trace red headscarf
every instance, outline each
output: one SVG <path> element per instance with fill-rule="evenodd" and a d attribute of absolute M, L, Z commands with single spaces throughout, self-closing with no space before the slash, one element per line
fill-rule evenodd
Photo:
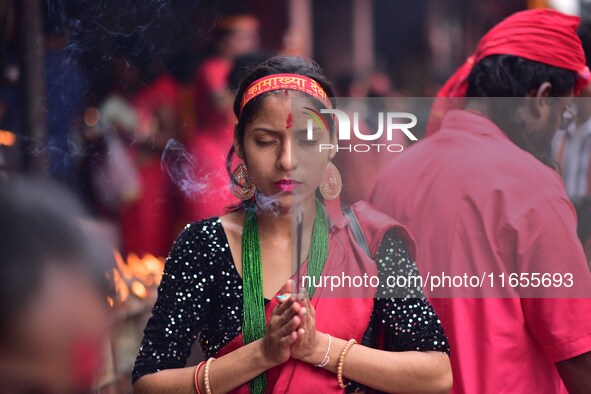
<path fill-rule="evenodd" d="M 467 90 L 467 79 L 474 65 L 484 58 L 491 55 L 512 55 L 576 72 L 578 77 L 575 89 L 577 92 L 588 84 L 591 77 L 589 69 L 586 65 L 585 56 L 580 39 L 577 35 L 577 28 L 581 19 L 575 16 L 566 15 L 550 9 L 534 9 L 516 13 L 508 17 L 492 28 L 480 41 L 476 50 L 445 84 L 437 94 L 437 98 L 464 98 Z M 461 107 L 464 100 L 439 99 L 434 102 L 427 128 L 427 136 L 432 134 L 439 128 L 441 120 L 448 110 Z"/>

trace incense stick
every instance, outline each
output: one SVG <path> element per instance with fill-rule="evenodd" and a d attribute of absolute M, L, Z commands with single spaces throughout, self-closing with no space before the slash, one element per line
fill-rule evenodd
<path fill-rule="evenodd" d="M 302 250 L 303 224 L 303 211 L 300 211 L 297 216 L 297 243 L 296 241 L 297 247 L 297 251 L 296 256 L 297 254 L 296 267 L 296 289 L 291 289 L 297 293 L 300 288 L 301 274 L 301 256 Z"/>

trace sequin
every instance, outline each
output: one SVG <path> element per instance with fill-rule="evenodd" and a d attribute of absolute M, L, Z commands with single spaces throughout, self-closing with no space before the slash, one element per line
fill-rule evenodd
<path fill-rule="evenodd" d="M 186 226 L 177 239 L 166 262 L 157 300 L 144 332 L 144 336 L 133 371 L 133 381 L 144 375 L 166 369 L 184 367 L 194 341 L 199 339 L 205 358 L 212 357 L 241 332 L 243 315 L 242 302 L 242 280 L 235 268 L 226 237 L 219 218 L 213 218 Z M 388 297 L 388 289 L 382 289 L 382 294 L 374 300 L 374 307 L 371 319 L 362 341 L 364 345 L 376 347 L 381 335 L 385 350 L 400 351 L 418 350 L 422 351 L 433 350 L 449 353 L 449 347 L 438 318 L 419 287 L 407 289 L 403 297 Z M 386 233 L 375 258 L 380 276 L 418 274 L 416 266 L 410 257 L 404 242 L 395 231 Z M 352 384 L 347 391 L 357 391 L 363 389 L 361 385 Z"/>

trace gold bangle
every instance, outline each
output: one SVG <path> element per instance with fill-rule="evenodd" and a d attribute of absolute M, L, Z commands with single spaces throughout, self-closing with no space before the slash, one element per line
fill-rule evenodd
<path fill-rule="evenodd" d="M 343 380 L 343 376 L 344 360 L 346 355 L 352 346 L 352 345 L 357 343 L 358 342 L 354 339 L 350 339 L 345 346 L 341 352 L 338 360 L 337 373 L 337 377 L 338 383 L 341 388 L 345 389 L 350 383 L 344 384 Z"/>
<path fill-rule="evenodd" d="M 210 385 L 209 376 L 209 372 L 211 363 L 216 359 L 212 357 L 206 361 L 204 372 L 204 385 L 206 394 L 212 394 L 212 391 Z"/>

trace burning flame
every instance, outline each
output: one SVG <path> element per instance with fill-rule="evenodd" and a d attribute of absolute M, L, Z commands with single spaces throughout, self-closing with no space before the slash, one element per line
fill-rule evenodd
<path fill-rule="evenodd" d="M 12 132 L 4 130 L 0 130 L 0 146 L 3 145 L 8 146 L 12 146 L 15 144 L 16 140 L 16 136 Z"/>
<path fill-rule="evenodd" d="M 129 295 L 129 288 L 128 286 L 122 278 L 121 275 L 117 269 L 113 268 L 113 277 L 115 284 L 115 290 L 116 292 L 119 296 L 121 302 L 125 302 L 127 299 Z"/>
<path fill-rule="evenodd" d="M 153 288 L 159 285 L 161 280 L 164 267 L 164 259 L 147 254 L 140 258 L 136 253 L 129 253 L 125 262 L 119 251 L 114 251 L 116 266 L 112 268 L 112 277 L 114 282 L 116 294 L 115 298 L 109 296 L 107 301 L 112 308 L 116 302 L 125 303 L 131 295 L 141 300 L 147 298 L 149 293 L 148 289 Z"/>

